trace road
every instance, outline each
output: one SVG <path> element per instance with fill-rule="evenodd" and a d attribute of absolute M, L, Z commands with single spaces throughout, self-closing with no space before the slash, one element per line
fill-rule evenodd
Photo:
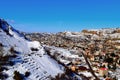
<path fill-rule="evenodd" d="M 79 49 L 78 50 L 80 54 L 81 52 L 89 68 L 91 73 L 95 78 L 95 80 L 100 80 L 96 75 L 93 70 L 90 64 L 88 59 L 85 55 L 85 52 L 83 50 Z"/>

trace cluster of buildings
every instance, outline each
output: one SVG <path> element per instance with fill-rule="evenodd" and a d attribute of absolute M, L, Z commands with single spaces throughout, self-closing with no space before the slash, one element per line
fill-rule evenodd
<path fill-rule="evenodd" d="M 26 35 L 28 36 L 33 40 L 37 40 L 41 42 L 42 44 L 51 46 L 60 47 L 69 50 L 75 50 L 82 49 L 89 62 L 91 67 L 92 67 L 92 71 L 94 71 L 95 75 L 99 78 L 105 80 L 115 80 L 120 79 L 120 76 L 118 74 L 120 71 L 120 35 L 120 29 L 104 29 L 102 30 L 93 30 L 87 31 L 89 30 L 84 30 L 81 32 L 76 33 L 72 32 L 62 32 L 54 34 L 41 34 L 43 33 L 32 34 Z M 81 74 L 83 72 L 87 72 L 89 76 L 89 80 L 91 76 L 91 80 L 93 79 L 93 75 L 89 72 L 91 72 L 89 68 L 85 62 L 85 61 L 79 51 L 78 53 L 74 53 L 72 54 L 77 54 L 81 59 L 78 58 L 70 60 L 68 59 L 70 62 L 68 63 L 68 67 L 73 71 L 79 73 L 77 74 Z M 63 57 L 64 59 L 64 56 Z"/>

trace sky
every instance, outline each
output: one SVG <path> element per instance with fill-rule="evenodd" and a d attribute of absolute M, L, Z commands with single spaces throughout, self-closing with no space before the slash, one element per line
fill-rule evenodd
<path fill-rule="evenodd" d="M 0 3 L 0 18 L 2 18 L 6 20 L 15 28 L 22 31 L 29 32 L 53 32 L 70 31 L 80 31 L 84 29 L 91 29 L 110 28 L 116 28 L 120 27 L 120 0 L 1 0 Z"/>

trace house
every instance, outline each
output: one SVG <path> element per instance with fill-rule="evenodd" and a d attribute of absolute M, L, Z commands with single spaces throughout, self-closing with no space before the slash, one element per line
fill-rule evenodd
<path fill-rule="evenodd" d="M 94 56 L 94 61 L 99 61 L 100 58 L 98 54 L 97 56 Z"/>
<path fill-rule="evenodd" d="M 103 66 L 107 67 L 108 65 L 108 63 L 107 62 L 103 62 L 102 65 Z"/>
<path fill-rule="evenodd" d="M 95 60 L 94 56 L 90 56 L 90 60 L 93 61 Z"/>
<path fill-rule="evenodd" d="M 117 62 L 120 66 L 120 59 L 118 59 Z"/>
<path fill-rule="evenodd" d="M 72 62 L 74 65 L 78 65 L 81 64 L 81 60 L 75 59 L 76 60 L 72 60 Z"/>
<path fill-rule="evenodd" d="M 104 45 L 100 44 L 97 46 L 101 49 L 104 47 L 102 46 Z"/>
<path fill-rule="evenodd" d="M 93 54 L 96 56 L 97 56 L 101 53 L 98 51 L 97 51 Z"/>
<path fill-rule="evenodd" d="M 114 46 L 118 49 L 120 49 L 120 45 L 116 45 Z"/>
<path fill-rule="evenodd" d="M 106 77 L 105 80 L 113 80 L 108 77 Z"/>
<path fill-rule="evenodd" d="M 78 71 L 78 72 L 83 71 L 87 71 L 88 69 L 84 66 L 79 66 L 77 67 Z"/>
<path fill-rule="evenodd" d="M 98 67 L 93 67 L 93 72 L 94 70 L 97 74 L 98 72 Z"/>
<path fill-rule="evenodd" d="M 72 71 L 75 71 L 76 70 L 76 66 L 73 65 L 70 67 Z"/>
<path fill-rule="evenodd" d="M 99 71 L 99 75 L 102 76 L 109 74 L 108 73 L 108 69 L 106 68 L 100 68 Z"/>

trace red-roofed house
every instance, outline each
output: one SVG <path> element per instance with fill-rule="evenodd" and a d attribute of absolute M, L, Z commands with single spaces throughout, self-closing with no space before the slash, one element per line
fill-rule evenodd
<path fill-rule="evenodd" d="M 108 69 L 106 68 L 100 68 L 99 71 L 100 76 L 103 76 L 108 74 Z"/>

